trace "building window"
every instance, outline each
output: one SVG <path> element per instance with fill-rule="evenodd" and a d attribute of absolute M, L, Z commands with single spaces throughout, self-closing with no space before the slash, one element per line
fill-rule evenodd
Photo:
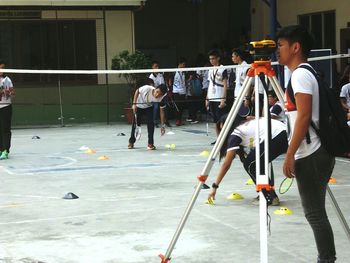
<path fill-rule="evenodd" d="M 91 70 L 97 68 L 96 31 L 96 25 L 94 20 L 8 20 L 0 22 L 0 58 L 4 59 L 10 68 L 31 69 L 56 69 L 79 70 Z M 15 79 L 17 83 L 52 83 L 57 82 L 58 76 L 43 74 L 18 74 Z M 73 84 L 90 83 L 97 83 L 96 75 L 63 75 L 59 77 L 61 81 Z"/>
<path fill-rule="evenodd" d="M 326 12 L 307 14 L 299 15 L 298 18 L 299 24 L 305 27 L 313 34 L 315 41 L 314 48 L 327 48 L 335 50 L 336 44 L 336 36 L 335 15 L 335 11 L 326 11 Z"/>

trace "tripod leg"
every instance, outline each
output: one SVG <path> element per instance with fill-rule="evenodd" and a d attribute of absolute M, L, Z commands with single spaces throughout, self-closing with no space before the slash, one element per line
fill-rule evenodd
<path fill-rule="evenodd" d="M 265 197 L 264 193 L 267 189 L 265 188 L 269 183 L 268 177 L 269 179 L 268 150 L 268 121 L 267 117 L 263 125 L 263 129 L 265 130 L 264 138 L 261 138 L 260 133 L 261 128 L 259 118 L 260 120 L 260 112 L 259 89 L 260 81 L 259 77 L 256 72 L 255 77 L 255 108 L 256 108 L 255 112 L 256 126 L 255 131 L 256 153 L 256 181 L 257 189 L 259 192 L 259 204 L 260 238 L 260 263 L 267 263 L 268 261 L 267 226 L 267 200 Z M 265 154 L 264 157 L 264 166 L 265 170 L 263 175 L 261 172 L 261 167 L 260 158 L 261 152 L 260 143 L 261 139 L 265 140 L 264 141 Z M 268 116 L 267 111 L 268 110 L 267 103 L 267 96 L 264 91 L 264 116 Z"/>
<path fill-rule="evenodd" d="M 244 81 L 241 89 L 229 113 L 226 121 L 209 156 L 200 176 L 197 177 L 199 181 L 194 193 L 182 217 L 178 227 L 173 237 L 167 250 L 165 255 L 159 255 L 161 259 L 161 263 L 167 263 L 170 261 L 170 257 L 173 250 L 182 231 L 197 198 L 201 189 L 207 178 L 211 169 L 229 131 L 234 120 L 237 115 L 241 105 L 244 97 L 250 86 L 253 78 L 247 76 Z"/>
<path fill-rule="evenodd" d="M 275 93 L 277 96 L 279 100 L 282 104 L 283 106 L 284 104 L 284 94 L 283 90 L 278 81 L 276 77 L 274 75 L 273 77 L 269 77 L 269 80 L 272 85 L 273 88 Z"/>
<path fill-rule="evenodd" d="M 344 230 L 346 235 L 350 242 L 350 229 L 344 216 L 333 194 L 329 186 L 327 184 L 327 192 L 330 198 L 332 204 L 335 210 L 339 220 Z"/>

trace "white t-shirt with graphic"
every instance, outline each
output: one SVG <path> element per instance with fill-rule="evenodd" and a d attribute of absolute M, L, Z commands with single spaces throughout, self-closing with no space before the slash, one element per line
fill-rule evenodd
<path fill-rule="evenodd" d="M 235 85 L 234 96 L 237 97 L 239 92 L 246 77 L 247 69 L 248 71 L 249 67 L 246 61 L 243 61 L 236 69 L 236 76 Z"/>
<path fill-rule="evenodd" d="M 166 94 L 161 97 L 157 98 L 154 97 L 153 94 L 154 87 L 149 85 L 144 85 L 138 89 L 139 94 L 137 100 L 137 104 L 136 104 L 138 108 L 142 108 L 143 109 L 148 108 L 152 106 L 152 102 L 162 102 L 163 98 L 167 95 Z M 164 107 L 164 105 L 159 105 L 162 107 Z"/>
<path fill-rule="evenodd" d="M 340 98 L 345 98 L 346 100 L 347 106 L 349 106 L 350 108 L 350 83 L 347 83 L 349 84 L 345 84 L 341 89 L 340 96 Z"/>
<path fill-rule="evenodd" d="M 319 126 L 319 89 L 317 80 L 313 74 L 309 70 L 302 68 L 298 68 L 293 71 L 291 78 L 291 82 L 294 94 L 295 95 L 298 93 L 308 94 L 312 95 L 312 120 L 318 128 Z M 303 158 L 308 156 L 315 152 L 321 146 L 321 142 L 314 129 L 310 125 L 309 129 L 309 133 L 311 142 L 312 143 L 308 144 L 305 137 L 299 147 L 295 155 L 295 159 Z M 288 122 L 288 126 L 290 130 L 290 138 L 291 140 L 294 129 L 295 123 L 297 116 L 297 110 L 285 112 L 287 116 Z M 308 63 L 304 63 L 299 65 L 300 66 L 304 64 L 310 66 Z M 288 105 L 286 108 L 288 109 Z"/>
<path fill-rule="evenodd" d="M 200 75 L 200 77 L 202 81 L 202 88 L 203 90 L 208 89 L 209 83 L 208 77 L 209 71 L 207 70 L 197 70 L 196 72 L 199 77 Z"/>
<path fill-rule="evenodd" d="M 249 148 L 250 149 L 256 146 L 255 138 L 256 124 L 256 119 L 254 119 L 244 123 L 240 125 L 233 131 L 228 140 L 227 151 L 237 150 L 241 146 L 245 148 Z M 286 125 L 278 120 L 271 119 L 271 138 L 274 138 L 282 132 L 286 130 Z M 265 131 L 266 118 L 263 117 L 259 119 L 259 131 L 260 143 L 264 141 Z"/>
<path fill-rule="evenodd" d="M 224 83 L 225 81 L 227 85 L 228 73 L 227 75 L 227 70 L 223 68 L 218 68 L 214 69 L 210 69 L 208 73 L 208 79 L 209 83 L 207 97 L 209 101 L 213 101 L 220 102 L 222 98 L 223 99 L 227 99 L 225 98 L 224 97 Z"/>
<path fill-rule="evenodd" d="M 183 72 L 176 72 L 174 77 L 173 88 L 173 93 L 176 93 L 181 95 L 185 95 L 186 93 L 186 88 L 185 73 Z"/>
<path fill-rule="evenodd" d="M 149 78 L 153 80 L 154 82 L 154 86 L 157 87 L 162 84 L 165 84 L 164 77 L 162 73 L 151 73 L 149 76 Z"/>
<path fill-rule="evenodd" d="M 13 88 L 13 84 L 10 78 L 8 77 L 0 77 L 0 90 L 10 90 L 8 89 Z M 2 108 L 8 106 L 12 103 L 11 98 L 11 96 L 7 96 L 4 94 L 2 94 L 0 100 L 0 108 Z"/>

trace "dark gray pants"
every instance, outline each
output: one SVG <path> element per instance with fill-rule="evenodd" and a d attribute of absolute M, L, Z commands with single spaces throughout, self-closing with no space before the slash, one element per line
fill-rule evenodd
<path fill-rule="evenodd" d="M 5 150 L 10 151 L 11 143 L 11 130 L 12 110 L 12 105 L 11 105 L 1 108 L 0 109 L 0 151 L 4 151 Z"/>
<path fill-rule="evenodd" d="M 300 196 L 306 219 L 309 223 L 313 231 L 318 251 L 318 263 L 333 263 L 336 259 L 336 253 L 332 228 L 328 219 L 325 207 L 325 202 L 326 188 L 334 167 L 335 162 L 335 158 L 327 153 L 321 146 L 316 152 L 304 158 L 296 160 L 295 165 L 295 173 Z"/>
<path fill-rule="evenodd" d="M 136 124 L 139 126 L 140 126 L 144 119 L 145 116 L 147 120 L 148 143 L 149 144 L 154 144 L 154 134 L 155 126 L 153 118 L 153 105 L 152 107 L 144 108 L 137 108 L 137 118 L 136 123 L 133 123 L 131 131 L 131 135 L 129 139 L 129 143 L 133 143 L 134 144 L 136 140 L 135 136 L 135 132 Z M 135 122 L 135 120 L 132 121 Z"/>
<path fill-rule="evenodd" d="M 279 156 L 287 151 L 288 145 L 287 132 L 283 131 L 271 140 L 270 146 L 270 150 L 269 161 L 270 163 L 274 160 Z M 256 185 L 256 150 L 254 147 L 243 161 L 244 168 L 250 176 Z M 260 145 L 260 174 L 265 174 L 265 156 L 264 145 L 263 141 Z M 264 192 L 265 197 L 268 203 L 271 202 L 273 198 L 278 197 L 274 189 L 269 192 Z M 271 180 L 269 178 L 269 184 L 272 184 Z M 272 170 L 272 163 L 271 168 Z"/>

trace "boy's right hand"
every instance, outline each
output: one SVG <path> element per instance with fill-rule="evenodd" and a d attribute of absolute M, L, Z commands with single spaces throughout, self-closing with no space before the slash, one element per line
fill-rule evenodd
<path fill-rule="evenodd" d="M 133 112 L 134 113 L 138 112 L 137 111 L 137 106 L 135 104 L 132 106 Z"/>

